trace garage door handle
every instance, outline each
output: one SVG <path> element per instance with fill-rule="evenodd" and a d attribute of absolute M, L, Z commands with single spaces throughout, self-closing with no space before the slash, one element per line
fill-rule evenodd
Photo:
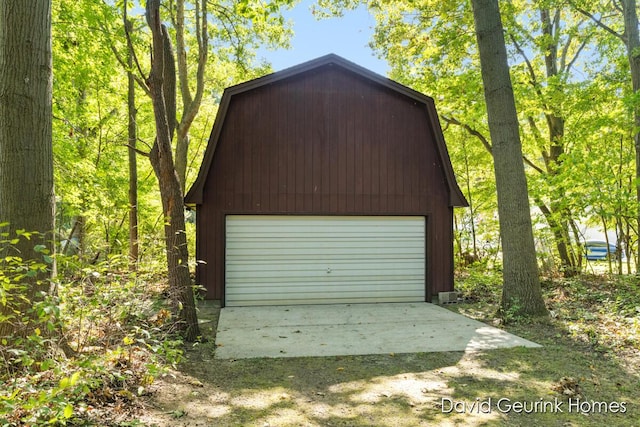
<path fill-rule="evenodd" d="M 331 271 L 331 268 L 327 268 L 327 274 L 331 273 L 332 269 Z"/>

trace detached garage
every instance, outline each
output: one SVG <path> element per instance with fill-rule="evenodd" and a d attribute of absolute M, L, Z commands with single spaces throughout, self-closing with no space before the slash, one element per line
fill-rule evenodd
<path fill-rule="evenodd" d="M 430 301 L 439 292 L 453 290 L 453 207 L 468 205 L 456 182 L 432 99 L 332 54 L 225 90 L 199 174 L 184 200 L 197 211 L 196 281 L 206 289 L 206 298 L 220 300 L 227 306 L 372 302 L 405 302 Z"/>

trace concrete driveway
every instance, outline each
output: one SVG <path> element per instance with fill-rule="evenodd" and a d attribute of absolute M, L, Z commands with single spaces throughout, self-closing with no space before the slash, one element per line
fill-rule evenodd
<path fill-rule="evenodd" d="M 383 303 L 375 304 L 306 305 L 288 306 L 238 307 L 221 309 L 217 330 L 215 359 L 355 355 L 452 351 L 474 351 L 516 346 L 535 347 L 539 345 L 496 328 L 455 313 L 436 305 L 427 303 Z"/>

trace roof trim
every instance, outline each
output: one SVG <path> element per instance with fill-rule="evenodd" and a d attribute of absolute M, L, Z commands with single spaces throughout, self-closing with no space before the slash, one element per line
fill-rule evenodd
<path fill-rule="evenodd" d="M 213 161 L 213 158 L 232 97 L 235 95 L 250 91 L 327 65 L 334 65 L 358 75 L 410 98 L 426 106 L 426 112 L 435 135 L 436 146 L 444 171 L 449 191 L 449 202 L 450 206 L 464 207 L 469 206 L 456 181 L 435 107 L 434 99 L 430 97 L 358 65 L 335 54 L 329 54 L 301 64 L 261 77 L 229 87 L 224 90 L 220 104 L 198 176 L 185 197 L 185 203 L 190 206 L 202 205 L 204 185 Z"/>

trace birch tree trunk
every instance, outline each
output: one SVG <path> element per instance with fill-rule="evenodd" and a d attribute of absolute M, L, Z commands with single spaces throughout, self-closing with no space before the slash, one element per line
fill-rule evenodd
<path fill-rule="evenodd" d="M 0 5 L 0 223 L 9 223 L 0 229 L 13 237 L 17 229 L 39 233 L 39 237 L 31 240 L 22 239 L 13 247 L 15 254 L 25 260 L 42 260 L 42 253 L 34 251 L 35 245 L 43 245 L 53 253 L 54 207 L 52 141 L 52 62 L 51 39 L 51 0 L 1 0 Z M 47 280 L 53 268 L 46 273 L 31 278 L 23 295 L 25 300 L 20 309 L 25 314 L 37 297 L 39 291 L 49 291 Z M 4 321 L 0 326 L 0 337 L 16 332 L 14 326 Z M 6 307 L 0 305 L 0 310 L 5 314 Z"/>
<path fill-rule="evenodd" d="M 527 185 L 523 162 L 518 120 L 511 82 L 501 19 L 497 0 L 472 0 L 472 4 L 478 44 L 490 134 L 492 142 L 497 192 L 500 232 L 503 248 L 503 289 L 501 307 L 504 315 L 520 315 L 535 316 L 546 315 L 547 311 L 542 298 L 530 214 Z"/>

